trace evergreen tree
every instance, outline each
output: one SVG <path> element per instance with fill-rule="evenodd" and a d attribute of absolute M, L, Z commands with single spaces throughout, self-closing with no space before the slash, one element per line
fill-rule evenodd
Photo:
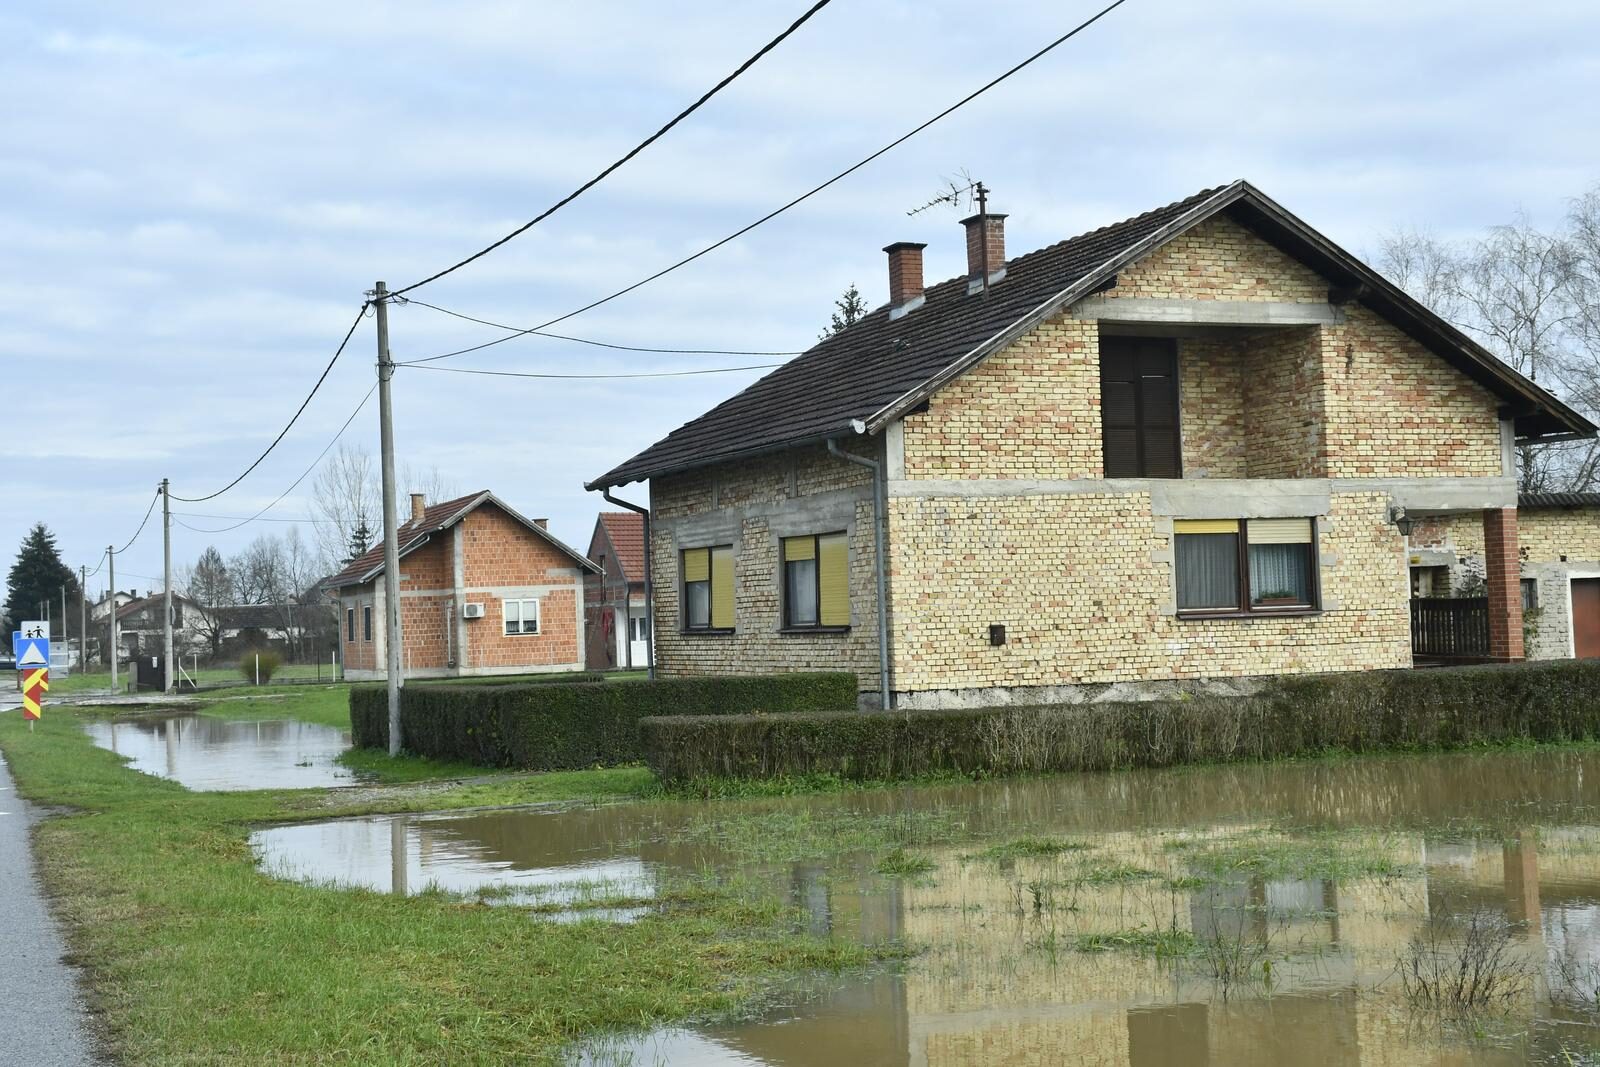
<path fill-rule="evenodd" d="M 840 298 L 834 302 L 836 310 L 832 313 L 830 327 L 819 335 L 819 340 L 824 340 L 843 331 L 866 316 L 870 310 L 856 285 L 852 282 Z"/>
<path fill-rule="evenodd" d="M 363 555 L 370 549 L 373 537 L 371 530 L 363 518 L 351 533 L 346 556 L 342 562 L 346 565 Z"/>
<path fill-rule="evenodd" d="M 54 537 L 43 523 L 37 523 L 24 538 L 16 559 L 8 574 L 5 613 L 13 626 L 25 619 L 41 617 L 41 603 L 59 605 L 62 587 L 66 587 L 69 604 L 76 604 L 80 595 L 77 577 L 61 560 Z"/>

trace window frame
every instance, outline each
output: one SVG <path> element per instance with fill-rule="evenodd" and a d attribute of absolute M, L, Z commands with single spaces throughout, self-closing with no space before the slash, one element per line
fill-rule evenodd
<path fill-rule="evenodd" d="M 1098 341 L 1098 359 L 1102 477 L 1124 479 L 1129 478 L 1175 480 L 1184 478 L 1182 369 L 1180 347 L 1176 339 L 1125 335 L 1102 335 Z M 1148 427 L 1154 424 L 1147 417 L 1147 398 L 1142 375 L 1137 372 L 1144 347 L 1164 347 L 1163 357 L 1170 372 L 1171 392 L 1171 412 L 1173 435 L 1173 473 L 1169 475 L 1150 475 Z M 1106 390 L 1108 363 L 1130 361 L 1134 372 L 1132 377 L 1134 410 L 1134 457 L 1137 470 L 1133 473 L 1111 473 L 1106 437 Z M 1116 382 L 1125 382 L 1120 378 L 1112 378 Z"/>
<path fill-rule="evenodd" d="M 353 604 L 346 608 L 346 639 L 347 643 L 352 643 L 356 641 L 356 632 L 357 628 L 356 615 L 356 608 Z"/>
<path fill-rule="evenodd" d="M 1536 611 L 1540 609 L 1539 582 L 1536 577 L 1521 577 L 1519 588 L 1521 598 L 1522 612 Z"/>
<path fill-rule="evenodd" d="M 363 624 L 363 636 L 362 640 L 369 643 L 373 640 L 372 619 L 372 604 L 362 604 Z"/>
<path fill-rule="evenodd" d="M 823 538 L 838 537 L 843 539 L 845 547 L 845 574 L 847 611 L 849 595 L 849 539 L 847 530 L 831 530 L 818 533 L 778 537 L 779 562 L 778 573 L 780 600 L 780 632 L 791 633 L 845 632 L 851 629 L 850 623 L 823 623 L 823 576 L 821 542 Z M 785 547 L 788 542 L 809 539 L 812 544 L 813 579 L 817 618 L 815 623 L 793 622 L 790 601 L 788 567 L 792 561 L 785 558 Z"/>
<path fill-rule="evenodd" d="M 1304 517 L 1310 528 L 1310 540 L 1307 546 L 1310 553 L 1310 596 L 1307 604 L 1261 606 L 1252 604 L 1250 590 L 1251 577 L 1249 559 L 1248 518 L 1238 518 L 1239 529 L 1235 535 L 1237 556 L 1236 589 L 1238 605 L 1222 608 L 1183 608 L 1177 604 L 1178 585 L 1177 538 L 1183 536 L 1205 536 L 1184 534 L 1174 529 L 1173 536 L 1173 591 L 1176 614 L 1179 619 L 1261 618 L 1308 616 L 1322 614 L 1322 597 L 1320 547 L 1320 524 L 1317 517 Z M 1257 517 L 1263 521 L 1271 521 L 1263 517 Z"/>
<path fill-rule="evenodd" d="M 681 547 L 678 553 L 678 576 L 680 632 L 687 635 L 726 635 L 736 632 L 737 616 L 736 596 L 733 601 L 733 625 L 722 627 L 715 626 L 717 597 L 716 576 L 716 552 L 724 550 L 729 554 L 729 582 L 735 585 L 737 560 L 732 542 Z M 692 584 L 699 584 L 700 579 L 693 583 L 685 579 L 685 558 L 689 552 L 707 552 L 706 588 L 706 624 L 695 625 L 689 616 L 688 587 Z M 737 590 L 729 589 L 730 597 Z"/>
<path fill-rule="evenodd" d="M 501 597 L 502 611 L 501 615 L 502 629 L 501 637 L 541 636 L 542 632 L 542 609 L 539 597 Z M 519 629 L 514 633 L 507 630 L 509 619 L 508 606 L 513 604 L 518 605 L 517 622 Z M 524 628 L 526 623 L 526 604 L 534 604 L 533 613 L 534 630 L 529 631 Z"/>

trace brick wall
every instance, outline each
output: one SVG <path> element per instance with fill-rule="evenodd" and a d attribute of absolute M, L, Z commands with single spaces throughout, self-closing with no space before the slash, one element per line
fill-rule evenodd
<path fill-rule="evenodd" d="M 762 673 L 792 670 L 849 670 L 857 673 L 865 690 L 876 690 L 878 667 L 870 471 L 830 456 L 822 447 L 808 449 L 651 480 L 652 532 L 658 674 L 665 676 Z M 782 633 L 779 545 L 780 537 L 848 530 L 851 627 L 844 633 Z M 685 634 L 680 613 L 679 550 L 716 544 L 735 545 L 735 631 L 731 634 Z M 846 447 L 861 448 L 860 440 L 842 442 Z"/>
<path fill-rule="evenodd" d="M 1186 339 L 1179 342 L 1178 353 L 1182 463 L 1185 477 L 1241 478 L 1248 476 L 1249 450 L 1247 446 L 1246 389 L 1243 345 L 1234 341 Z"/>
<path fill-rule="evenodd" d="M 1196 226 L 1152 252 L 1149 256 L 1118 272 L 1117 287 L 1107 295 L 1152 298 L 1165 298 L 1326 302 L 1329 284 L 1306 265 L 1262 240 L 1227 217 L 1214 217 Z"/>
<path fill-rule="evenodd" d="M 1541 509 L 1518 509 L 1518 535 L 1521 558 L 1529 563 L 1550 563 L 1561 561 L 1563 556 L 1569 561 L 1600 561 L 1600 509 Z M 1451 548 L 1461 556 L 1483 557 L 1485 543 L 1481 512 L 1469 512 L 1426 519 L 1414 528 L 1410 544 L 1420 548 Z"/>

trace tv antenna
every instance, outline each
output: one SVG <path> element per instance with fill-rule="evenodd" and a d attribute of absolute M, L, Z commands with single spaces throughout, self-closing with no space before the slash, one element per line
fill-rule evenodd
<path fill-rule="evenodd" d="M 906 212 L 907 216 L 914 216 L 942 204 L 948 204 L 959 210 L 964 199 L 981 198 L 986 194 L 981 182 L 974 181 L 966 170 L 962 169 L 955 178 L 944 178 L 943 183 L 944 191 L 927 202 Z"/>

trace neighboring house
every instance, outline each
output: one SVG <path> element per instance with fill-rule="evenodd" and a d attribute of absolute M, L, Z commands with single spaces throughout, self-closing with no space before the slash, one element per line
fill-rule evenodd
<path fill-rule="evenodd" d="M 399 527 L 402 659 L 405 677 L 437 677 L 581 670 L 584 664 L 584 575 L 599 572 L 594 564 L 547 532 L 544 520 L 527 520 L 488 491 L 428 506 L 421 494 L 411 494 L 411 518 Z M 338 600 L 344 674 L 354 680 L 382 678 L 386 674 L 384 555 L 381 543 L 322 584 Z"/>
<path fill-rule="evenodd" d="M 1528 658 L 1600 658 L 1600 493 L 1520 493 L 1518 501 L 1519 570 Z M 1484 536 L 1480 525 L 1456 515 L 1420 523 L 1409 538 L 1413 596 L 1479 596 L 1486 573 Z"/>
<path fill-rule="evenodd" d="M 644 563 L 644 516 L 635 512 L 602 512 L 597 518 L 587 555 L 601 570 L 600 574 L 590 575 L 586 583 L 587 638 L 586 665 L 592 670 L 648 668 L 651 648 Z"/>
<path fill-rule="evenodd" d="M 119 610 L 129 604 L 141 599 L 136 590 L 130 590 L 126 592 L 104 593 L 90 608 L 90 620 L 104 622 L 109 618 L 110 605 L 114 602 Z"/>
<path fill-rule="evenodd" d="M 141 598 L 130 598 L 117 611 L 119 647 L 123 660 L 161 653 L 164 646 L 163 614 L 165 598 L 162 592 L 152 592 Z M 173 593 L 173 648 L 181 655 L 205 647 L 206 610 L 188 597 Z"/>
<path fill-rule="evenodd" d="M 1179 680 L 1404 667 L 1413 664 L 1405 540 L 1399 526 L 1450 514 L 1485 531 L 1489 658 L 1523 658 L 1514 454 L 1516 443 L 1594 436 L 1595 426 L 1242 180 L 1014 259 L 1005 256 L 1002 214 L 966 219 L 968 275 L 925 289 L 920 244 L 888 245 L 890 302 L 589 484 L 594 491 L 649 480 L 658 672 L 668 675 L 849 668 L 867 693 L 885 686 L 905 706 L 1081 698 L 1087 684 L 1133 695 Z"/>

